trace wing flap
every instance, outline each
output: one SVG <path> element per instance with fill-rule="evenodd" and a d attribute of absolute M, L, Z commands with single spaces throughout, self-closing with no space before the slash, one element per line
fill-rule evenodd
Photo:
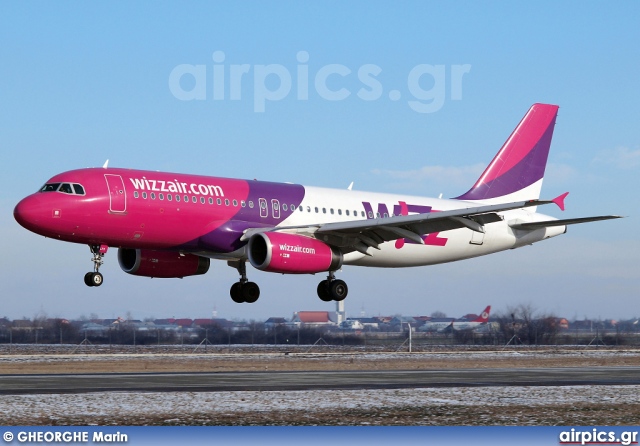
<path fill-rule="evenodd" d="M 621 216 L 611 215 L 606 216 L 599 216 L 578 218 L 546 221 L 537 222 L 521 223 L 510 224 L 509 226 L 514 229 L 527 230 L 532 230 L 549 227 L 558 226 L 577 224 L 613 219 L 622 218 Z"/>

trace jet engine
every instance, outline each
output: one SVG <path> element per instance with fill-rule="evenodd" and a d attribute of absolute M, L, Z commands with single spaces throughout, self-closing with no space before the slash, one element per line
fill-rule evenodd
<path fill-rule="evenodd" d="M 210 259 L 190 254 L 182 254 L 172 251 L 162 251 L 138 249 L 119 248 L 118 253 L 118 259 L 121 269 L 127 273 L 138 276 L 161 278 L 180 278 L 188 276 L 205 274 L 208 270 L 210 265 Z"/>
<path fill-rule="evenodd" d="M 273 232 L 257 233 L 250 238 L 248 246 L 248 257 L 251 264 L 256 268 L 263 271 L 290 274 L 312 274 L 327 271 L 335 271 L 341 267 L 343 260 L 343 255 L 339 250 L 313 238 L 292 234 Z"/>

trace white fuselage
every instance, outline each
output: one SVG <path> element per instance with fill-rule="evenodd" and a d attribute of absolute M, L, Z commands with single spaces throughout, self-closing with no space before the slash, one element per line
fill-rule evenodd
<path fill-rule="evenodd" d="M 380 244 L 380 250 L 368 249 L 368 255 L 355 251 L 344 255 L 344 264 L 351 265 L 378 267 L 404 267 L 429 265 L 450 262 L 484 255 L 528 245 L 566 232 L 566 226 L 549 227 L 530 231 L 523 231 L 512 229 L 508 222 L 516 222 L 520 223 L 553 220 L 552 217 L 530 211 L 530 208 L 513 210 L 500 213 L 502 220 L 484 225 L 484 234 L 464 228 L 429 235 L 424 245 L 401 239 Z M 400 203 L 406 203 L 410 214 L 420 213 L 428 208 L 429 212 L 444 211 L 478 206 L 484 204 L 493 204 L 423 197 L 311 187 L 305 186 L 305 196 L 298 210 L 278 226 L 295 226 L 384 218 L 400 214 Z"/>

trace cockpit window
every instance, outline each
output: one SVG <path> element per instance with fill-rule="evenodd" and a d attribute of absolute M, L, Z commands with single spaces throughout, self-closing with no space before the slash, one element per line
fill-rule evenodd
<path fill-rule="evenodd" d="M 67 183 L 64 183 L 60 186 L 59 191 L 61 192 L 69 194 L 73 194 L 73 191 L 71 185 Z"/>
<path fill-rule="evenodd" d="M 47 183 L 39 190 L 42 192 L 52 192 L 56 191 L 67 194 L 85 195 L 85 191 L 82 185 L 73 183 Z"/>
<path fill-rule="evenodd" d="M 48 183 L 50 184 L 46 184 L 41 188 L 41 192 L 46 192 L 57 191 L 57 190 L 60 185 L 60 183 Z"/>

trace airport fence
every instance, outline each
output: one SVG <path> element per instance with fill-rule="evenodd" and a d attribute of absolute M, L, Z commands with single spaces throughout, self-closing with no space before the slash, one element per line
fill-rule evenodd
<path fill-rule="evenodd" d="M 140 328 L 135 326 L 85 330 L 61 325 L 50 327 L 36 325 L 29 327 L 0 327 L 0 344 L 24 344 L 119 345 L 140 346 L 163 345 L 201 346 L 214 345 L 272 345 L 285 347 L 308 346 L 319 350 L 324 346 L 349 346 L 365 349 L 393 351 L 411 348 L 416 351 L 452 346 L 502 347 L 509 346 L 587 346 L 596 348 L 606 346 L 640 346 L 640 333 L 605 330 L 559 330 L 551 333 L 533 330 L 524 332 L 499 330 L 482 332 L 467 331 L 438 333 L 413 331 L 385 331 L 355 330 L 321 327 L 312 328 L 281 326 L 266 327 L 256 323 L 238 329 L 233 327 L 217 327 L 181 329 Z"/>

